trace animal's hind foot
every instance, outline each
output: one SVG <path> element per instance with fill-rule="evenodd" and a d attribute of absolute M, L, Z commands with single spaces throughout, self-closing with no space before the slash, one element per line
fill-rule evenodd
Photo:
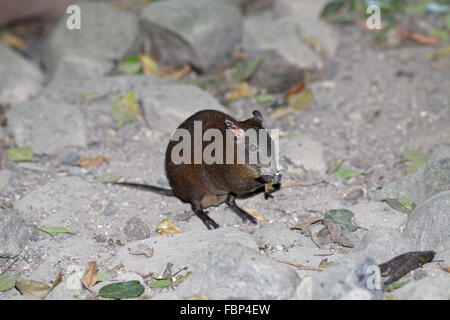
<path fill-rule="evenodd" d="M 251 215 L 237 205 L 235 201 L 235 196 L 231 195 L 230 194 L 227 200 L 227 204 L 232 210 L 234 212 L 241 218 L 243 222 L 247 222 L 249 221 L 254 224 L 258 223 L 257 222 L 257 220 Z"/>
<path fill-rule="evenodd" d="M 215 221 L 208 216 L 208 212 L 203 210 L 199 205 L 196 205 L 192 204 L 192 209 L 196 215 L 196 216 L 200 218 L 201 220 L 209 230 L 211 230 L 216 229 L 220 227 Z"/>

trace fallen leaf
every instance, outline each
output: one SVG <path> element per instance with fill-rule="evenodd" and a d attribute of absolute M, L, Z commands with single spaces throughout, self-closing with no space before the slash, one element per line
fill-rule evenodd
<path fill-rule="evenodd" d="M 98 296 L 105 297 L 103 298 L 120 299 L 135 298 L 140 296 L 144 293 L 145 289 L 143 285 L 137 280 L 131 280 L 133 281 L 115 283 L 103 286 L 98 292 Z"/>
<path fill-rule="evenodd" d="M 337 168 L 335 172 L 342 178 L 345 179 L 349 179 L 361 175 L 361 172 L 350 169 L 340 167 L 338 168 Z"/>
<path fill-rule="evenodd" d="M 438 42 L 437 37 L 433 36 L 428 36 L 423 34 L 411 32 L 408 31 L 398 27 L 397 29 L 403 38 L 412 40 L 413 41 L 420 44 L 430 45 L 435 46 L 433 45 L 437 45 Z"/>
<path fill-rule="evenodd" d="M 275 98 L 273 95 L 267 94 L 264 94 L 256 96 L 256 102 L 259 104 L 264 104 L 271 101 Z"/>
<path fill-rule="evenodd" d="M 389 285 L 388 285 L 383 289 L 387 292 L 390 292 L 397 289 L 402 287 L 410 282 L 411 281 L 405 281 L 403 282 L 393 283 Z"/>
<path fill-rule="evenodd" d="M 46 297 L 49 292 L 50 288 L 52 287 L 44 283 L 31 280 L 18 280 L 15 285 L 18 291 L 23 295 L 30 295 L 38 297 L 42 299 Z"/>
<path fill-rule="evenodd" d="M 334 210 L 330 210 L 324 215 L 323 219 L 331 221 L 339 224 L 346 228 L 348 231 L 353 232 L 361 228 L 355 225 L 354 225 L 352 221 L 354 216 L 352 211 L 345 209 L 336 209 Z"/>
<path fill-rule="evenodd" d="M 399 199 L 387 198 L 382 201 L 385 201 L 392 209 L 405 213 L 409 213 L 414 209 L 416 205 L 412 203 L 407 197 L 404 197 L 403 202 L 403 203 Z M 402 204 L 409 201 L 411 204 L 409 205 L 407 204 L 407 207 L 406 207 Z M 405 200 L 405 198 L 407 198 L 408 200 Z"/>
<path fill-rule="evenodd" d="M 138 55 L 132 55 L 126 59 L 117 66 L 117 71 L 121 73 L 128 74 L 136 74 L 140 73 L 141 69 L 142 69 L 141 62 Z"/>
<path fill-rule="evenodd" d="M 259 210 L 251 208 L 244 207 L 243 209 L 248 213 L 259 221 L 264 222 L 270 220 L 266 218 Z"/>
<path fill-rule="evenodd" d="M 75 235 L 78 233 L 71 231 L 65 227 L 57 226 L 45 226 L 43 227 L 37 227 L 37 229 L 47 233 L 51 235 L 53 237 L 57 237 L 59 233 L 68 233 L 74 235 Z"/>
<path fill-rule="evenodd" d="M 407 162 L 406 163 L 405 173 L 407 174 L 415 172 L 421 165 L 429 160 L 428 156 L 420 152 L 412 152 L 407 149 L 402 153 L 402 159 Z"/>
<path fill-rule="evenodd" d="M 91 262 L 87 262 L 82 280 L 83 285 L 88 289 L 92 287 L 97 281 L 98 280 L 97 275 L 98 265 L 93 261 L 89 261 Z"/>
<path fill-rule="evenodd" d="M 190 296 L 184 298 L 184 300 L 208 300 L 207 297 L 200 293 L 198 294 L 197 294 Z"/>
<path fill-rule="evenodd" d="M 328 259 L 322 259 L 324 260 L 320 260 L 322 261 L 320 262 L 318 267 L 324 269 L 328 267 L 328 266 L 332 264 L 332 262 L 329 262 Z"/>
<path fill-rule="evenodd" d="M 332 242 L 333 242 L 345 247 L 353 248 L 357 240 L 346 228 L 345 226 L 341 226 L 341 223 L 338 223 L 324 218 L 322 221 L 325 225 L 329 232 L 330 237 Z"/>
<path fill-rule="evenodd" d="M 97 272 L 97 282 L 102 282 L 107 280 L 108 278 L 107 273 L 103 271 L 101 271 L 101 270 Z"/>
<path fill-rule="evenodd" d="M 129 253 L 133 255 L 144 255 L 147 257 L 152 257 L 153 253 L 153 248 L 142 244 L 140 245 L 138 245 L 137 248 L 128 248 Z"/>
<path fill-rule="evenodd" d="M 28 148 L 12 148 L 7 151 L 7 154 L 9 161 L 14 162 L 34 162 L 35 160 L 34 155 L 32 150 Z"/>
<path fill-rule="evenodd" d="M 232 74 L 233 78 L 236 82 L 242 82 L 250 80 L 250 79 L 258 69 L 263 62 L 264 61 L 264 57 L 260 56 L 262 57 L 255 58 L 245 62 L 241 62 L 236 65 L 232 70 Z"/>
<path fill-rule="evenodd" d="M 285 182 L 280 185 L 280 188 L 287 188 L 295 186 L 301 185 L 300 183 L 294 180 L 289 180 Z"/>
<path fill-rule="evenodd" d="M 161 222 L 156 228 L 156 232 L 163 236 L 166 235 L 170 235 L 180 233 L 182 232 L 174 223 L 167 219 L 165 219 L 161 221 Z"/>
<path fill-rule="evenodd" d="M 1 33 L 1 40 L 7 45 L 11 47 L 20 51 L 21 51 L 25 48 L 26 44 L 24 40 L 18 36 L 10 32 L 5 31 Z"/>
<path fill-rule="evenodd" d="M 450 45 L 448 45 L 428 55 L 427 58 L 429 60 L 435 60 L 435 59 L 448 56 L 450 53 Z"/>
<path fill-rule="evenodd" d="M 380 271 L 384 284 L 388 285 L 398 280 L 407 274 L 411 271 L 416 269 L 425 264 L 432 261 L 435 255 L 435 251 L 419 251 L 415 252 L 408 252 L 395 257 L 388 261 L 379 265 Z"/>
<path fill-rule="evenodd" d="M 138 104 L 133 91 L 129 91 L 124 95 L 119 97 L 114 103 L 111 109 L 111 115 L 114 120 L 120 126 L 133 121 L 135 119 L 136 119 L 139 111 L 138 108 Z"/>
<path fill-rule="evenodd" d="M 254 92 L 250 86 L 247 82 L 242 82 L 239 86 L 235 87 L 235 88 L 232 92 L 229 98 L 229 102 L 230 100 L 231 102 L 242 98 L 249 98 L 254 96 Z"/>
<path fill-rule="evenodd" d="M 8 273 L 10 272 L 0 275 L 0 292 L 9 290 L 14 287 L 17 281 L 21 278 L 20 274 L 16 273 Z"/>
<path fill-rule="evenodd" d="M 340 168 L 340 167 L 344 161 L 344 159 L 340 158 L 336 158 L 338 159 L 333 159 L 327 162 L 327 169 L 326 173 L 329 174 L 336 172 L 337 169 Z"/>
<path fill-rule="evenodd" d="M 447 272 L 450 273 L 450 266 L 448 267 L 443 268 L 441 269 Z"/>
<path fill-rule="evenodd" d="M 99 155 L 97 156 L 85 158 L 78 160 L 76 164 L 81 167 L 85 168 L 89 168 L 93 167 L 98 166 L 104 161 L 104 162 L 109 163 L 109 158 L 103 155 Z"/>
<path fill-rule="evenodd" d="M 321 217 L 314 217 L 309 219 L 304 222 L 297 224 L 290 229 L 297 229 L 302 230 L 306 228 L 315 223 L 322 221 L 324 219 Z"/>
<path fill-rule="evenodd" d="M 304 90 L 305 86 L 306 85 L 302 82 L 301 82 L 294 87 L 288 90 L 284 93 L 284 96 L 286 99 L 290 97 L 288 96 L 292 96 L 291 95 L 299 93 Z"/>
<path fill-rule="evenodd" d="M 120 179 L 122 177 L 118 175 L 113 173 L 108 173 L 101 175 L 99 178 L 99 180 L 106 183 L 110 182 L 114 182 Z"/>
<path fill-rule="evenodd" d="M 147 55 L 141 54 L 139 54 L 138 57 L 141 63 L 142 69 L 144 74 L 147 75 L 158 75 L 160 71 L 157 62 L 153 59 Z"/>
<path fill-rule="evenodd" d="M 172 73 L 171 77 L 175 80 L 179 80 L 189 73 L 191 72 L 191 67 L 189 65 L 185 65 L 184 67 L 179 70 Z"/>
<path fill-rule="evenodd" d="M 305 89 L 299 93 L 293 94 L 289 96 L 288 100 L 288 104 L 293 110 L 300 111 L 308 107 L 313 104 L 314 100 L 313 94 L 312 93 L 309 89 Z"/>

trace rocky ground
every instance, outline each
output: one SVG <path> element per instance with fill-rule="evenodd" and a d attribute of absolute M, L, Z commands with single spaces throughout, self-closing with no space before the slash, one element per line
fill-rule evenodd
<path fill-rule="evenodd" d="M 145 296 L 155 299 L 181 299 L 196 295 L 212 299 L 448 299 L 450 290 L 450 82 L 448 57 L 431 61 L 426 57 L 437 48 L 407 43 L 392 49 L 376 49 L 365 31 L 350 27 L 336 27 L 320 21 L 317 16 L 325 1 L 305 1 L 299 8 L 297 1 L 279 0 L 243 16 L 239 8 L 240 1 L 172 0 L 153 3 L 136 13 L 102 2 L 84 2 L 81 6 L 85 23 L 77 33 L 66 29 L 64 18 L 57 24 L 33 59 L 41 61 L 43 67 L 0 43 L 0 102 L 6 111 L 0 131 L 1 164 L 0 177 L 0 273 L 21 273 L 22 278 L 50 284 L 61 271 L 63 281 L 50 292 L 46 299 L 91 299 L 93 294 L 82 287 L 79 275 L 88 261 L 95 261 L 108 278 L 90 289 L 96 293 L 104 284 L 138 279 L 145 287 Z M 126 180 L 168 186 L 163 166 L 165 149 L 173 129 L 188 116 L 207 107 L 223 111 L 240 119 L 248 118 L 253 110 L 261 110 L 267 127 L 281 129 L 280 159 L 284 185 L 268 198 L 261 192 L 237 201 L 240 206 L 258 210 L 263 216 L 257 225 L 245 224 L 224 205 L 207 209 L 210 215 L 222 228 L 209 232 L 188 206 L 177 199 L 103 183 L 105 177 L 118 176 Z M 230 101 L 218 84 L 229 80 L 236 49 L 250 57 L 265 55 L 266 59 L 249 84 L 256 90 L 282 98 L 282 92 L 298 83 L 304 69 L 313 70 L 314 81 L 306 83 L 314 97 L 313 106 L 275 118 L 276 105 L 258 103 L 254 97 Z M 373 290 L 354 279 L 368 265 L 379 265 L 405 252 L 435 250 L 435 259 L 398 280 L 407 284 L 393 291 Z M 148 75 L 114 75 L 116 63 L 148 43 L 159 53 L 160 62 L 178 68 L 190 63 L 194 70 L 181 80 Z M 143 114 L 134 121 L 119 127 L 109 113 L 116 99 L 131 90 L 139 101 Z M 332 209 L 349 209 L 353 214 L 353 224 L 359 227 L 355 232 L 336 232 L 320 219 Z M 193 275 L 171 288 L 157 289 L 148 287 L 153 275 L 161 278 L 169 262 L 173 273 L 186 266 Z M 430 159 L 415 172 L 405 175 L 404 149 L 424 153 Z M 35 162 L 10 162 L 5 150 L 15 147 L 31 148 L 35 155 Z M 416 206 L 409 214 L 393 209 L 383 199 L 407 196 Z M 366 173 L 346 180 L 328 168 L 331 160 L 343 158 L 342 167 Z M 178 234 L 161 236 L 155 229 L 166 218 L 183 231 Z M 78 160 L 103 154 L 109 160 L 89 168 L 77 165 Z M 54 237 L 35 228 L 44 226 L 64 226 L 77 234 L 61 233 Z M 0 299 L 32 299 L 14 289 L 0 292 Z M 313 50 L 304 37 L 313 37 L 322 50 Z M 200 81 L 210 84 L 206 91 L 192 84 Z M 321 220 L 307 226 L 313 217 Z"/>

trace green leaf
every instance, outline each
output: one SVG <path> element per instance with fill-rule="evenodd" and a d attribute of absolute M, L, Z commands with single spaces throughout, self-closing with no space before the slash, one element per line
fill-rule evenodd
<path fill-rule="evenodd" d="M 407 163 L 405 170 L 406 175 L 407 174 L 415 172 L 422 164 L 429 160 L 428 156 L 420 152 L 411 152 L 407 149 L 406 149 L 402 156 L 403 160 L 405 160 Z"/>
<path fill-rule="evenodd" d="M 420 14 L 425 13 L 426 9 L 428 5 L 431 1 L 425 1 L 418 4 L 411 6 L 405 9 L 407 13 L 416 14 Z"/>
<path fill-rule="evenodd" d="M 99 175 L 99 179 L 100 181 L 105 183 L 114 182 L 120 179 L 122 177 L 118 175 L 113 173 L 107 173 L 100 176 Z"/>
<path fill-rule="evenodd" d="M 416 206 L 408 197 L 404 196 L 401 197 L 397 199 L 389 198 L 382 200 L 385 201 L 392 209 L 405 213 L 409 213 L 414 210 Z"/>
<path fill-rule="evenodd" d="M 409 197 L 405 196 L 402 196 L 398 198 L 398 202 L 404 207 L 410 211 L 413 211 L 416 206 L 411 200 Z"/>
<path fill-rule="evenodd" d="M 143 285 L 137 280 L 132 280 L 132 281 L 116 283 L 111 284 L 103 286 L 98 292 L 98 296 L 105 297 L 103 298 L 120 299 L 135 298 L 140 296 L 144 293 L 145 289 Z"/>
<path fill-rule="evenodd" d="M 117 71 L 121 73 L 128 74 L 137 74 L 141 72 L 141 62 L 138 55 L 132 55 L 126 59 L 117 66 Z"/>
<path fill-rule="evenodd" d="M 345 1 L 343 0 L 334 0 L 336 1 L 331 1 L 326 4 L 323 8 L 321 13 L 321 17 L 323 18 L 334 14 L 336 13 L 344 7 L 345 3 Z"/>
<path fill-rule="evenodd" d="M 289 96 L 288 101 L 288 105 L 293 109 L 299 111 L 304 109 L 310 106 L 314 102 L 314 98 L 312 93 L 309 89 L 305 89 L 299 93 L 295 94 Z"/>
<path fill-rule="evenodd" d="M 264 104 L 268 102 L 273 100 L 274 98 L 274 96 L 269 94 L 264 94 L 262 95 L 258 95 L 256 98 L 256 102 L 259 104 Z"/>
<path fill-rule="evenodd" d="M 264 57 L 260 56 L 262 57 L 255 58 L 245 63 L 240 63 L 235 66 L 232 71 L 232 74 L 235 81 L 240 82 L 248 81 L 258 69 L 263 62 L 264 61 Z"/>
<path fill-rule="evenodd" d="M 350 169 L 340 167 L 336 169 L 336 173 L 342 178 L 345 179 L 349 179 L 361 175 L 361 172 Z"/>
<path fill-rule="evenodd" d="M 402 287 L 409 283 L 411 281 L 405 281 L 403 282 L 392 283 L 392 284 L 386 286 L 384 290 L 390 292 L 388 291 L 392 291 Z"/>
<path fill-rule="evenodd" d="M 353 212 L 349 210 L 345 209 L 337 209 L 333 210 L 329 210 L 324 216 L 324 219 L 337 223 L 341 225 L 347 229 L 348 231 L 353 232 L 361 228 L 355 225 L 354 225 L 352 221 L 353 217 Z"/>
<path fill-rule="evenodd" d="M 170 286 L 171 282 L 171 280 L 169 277 L 168 279 L 164 279 L 153 281 L 155 282 L 150 283 L 150 288 L 162 288 Z"/>
<path fill-rule="evenodd" d="M 36 227 L 40 230 L 49 234 L 54 237 L 57 237 L 59 233 L 67 233 L 75 235 L 78 233 L 71 231 L 65 227 L 59 226 L 45 226 L 43 227 Z"/>
<path fill-rule="evenodd" d="M 119 97 L 114 103 L 111 109 L 111 116 L 120 126 L 126 123 L 132 122 L 137 116 L 138 112 L 138 105 L 133 91 L 129 91 L 124 95 Z"/>
<path fill-rule="evenodd" d="M 327 167 L 327 174 L 330 174 L 336 172 L 337 169 L 339 169 L 344 160 L 345 159 L 339 158 L 335 158 L 337 159 L 333 159 L 329 161 L 328 160 Z"/>
<path fill-rule="evenodd" d="M 450 29 L 450 14 L 448 14 L 445 18 L 444 22 L 445 26 L 449 31 Z"/>
<path fill-rule="evenodd" d="M 97 274 L 97 282 L 102 282 L 107 280 L 108 278 L 107 274 L 105 273 L 107 272 L 102 271 L 98 271 Z"/>
<path fill-rule="evenodd" d="M 79 97 L 87 101 L 99 99 L 104 97 L 105 95 L 95 91 L 90 92 L 86 92 L 83 91 L 79 92 Z"/>
<path fill-rule="evenodd" d="M 428 30 L 428 34 L 430 35 L 434 35 L 438 37 L 440 42 L 445 43 L 447 43 L 449 40 L 449 33 L 445 30 L 438 28 L 429 28 Z"/>
<path fill-rule="evenodd" d="M 7 154 L 9 161 L 14 162 L 31 162 L 35 161 L 34 155 L 31 149 L 27 148 L 12 148 L 7 151 Z"/>
<path fill-rule="evenodd" d="M 14 287 L 17 281 L 21 278 L 20 274 L 10 273 L 6 273 L 1 275 L 0 276 L 0 292 L 9 290 Z"/>
<path fill-rule="evenodd" d="M 39 282 L 31 280 L 18 280 L 15 285 L 16 287 L 22 295 L 30 295 L 38 297 L 42 299 L 46 297 L 52 287 L 44 283 Z"/>

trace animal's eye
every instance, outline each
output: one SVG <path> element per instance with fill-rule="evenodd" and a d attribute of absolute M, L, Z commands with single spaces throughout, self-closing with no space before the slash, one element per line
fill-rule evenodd
<path fill-rule="evenodd" d="M 250 144 L 249 149 L 250 152 L 254 152 L 258 151 L 258 146 L 255 144 Z"/>

